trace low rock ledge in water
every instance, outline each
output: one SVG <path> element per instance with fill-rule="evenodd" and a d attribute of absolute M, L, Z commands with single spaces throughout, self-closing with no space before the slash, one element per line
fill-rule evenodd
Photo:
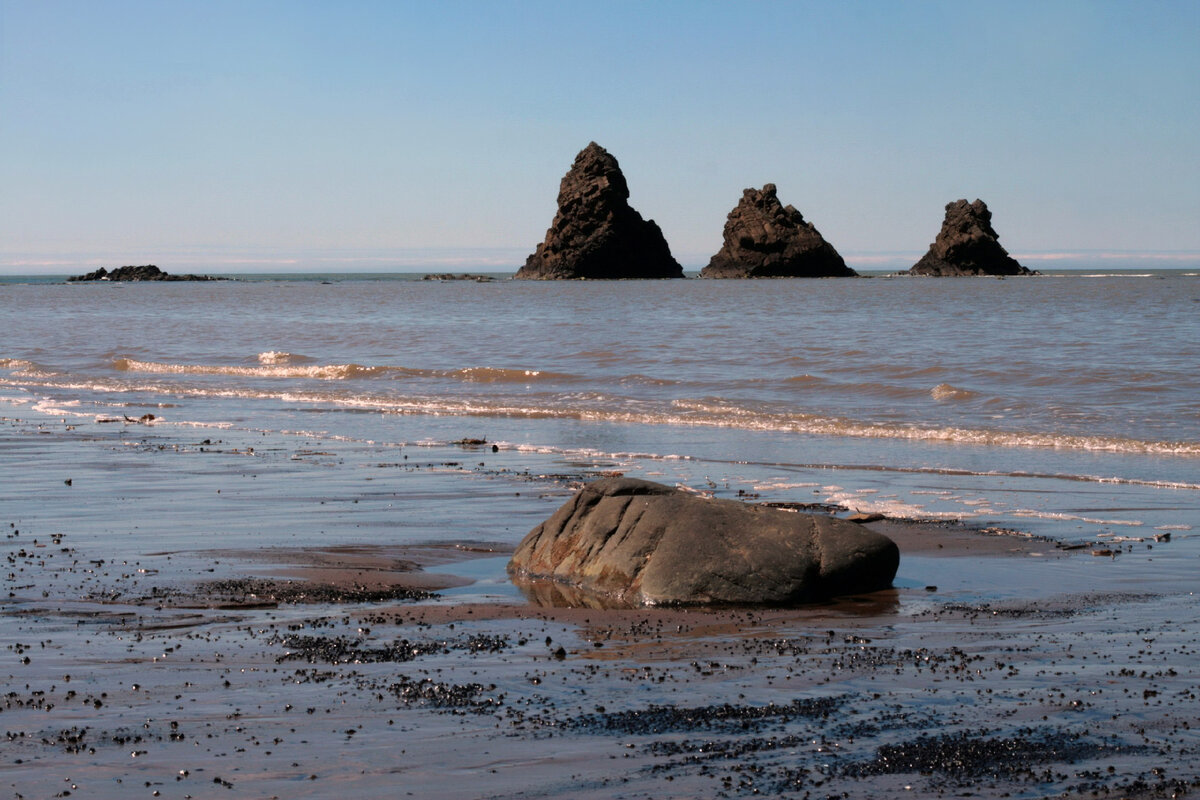
<path fill-rule="evenodd" d="M 225 279 L 211 276 L 190 274 L 182 275 L 170 275 L 154 265 L 141 265 L 139 266 L 121 266 L 110 271 L 102 267 L 94 272 L 67 278 L 68 282 L 117 281 L 131 282 L 142 281 L 212 281 Z"/>

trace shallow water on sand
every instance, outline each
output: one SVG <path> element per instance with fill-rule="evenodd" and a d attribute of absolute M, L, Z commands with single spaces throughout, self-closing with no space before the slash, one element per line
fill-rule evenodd
<path fill-rule="evenodd" d="M 319 435 L 377 447 L 472 438 L 572 458 L 609 457 L 628 469 L 673 475 L 697 488 L 791 487 L 792 499 L 832 499 L 863 509 L 915 515 L 947 515 L 1063 537 L 1125 528 L 1186 530 L 1200 519 L 1200 279 L 1170 272 L 1150 274 L 1066 275 L 1017 280 L 925 280 L 898 278 L 838 281 L 496 282 L 389 280 L 262 280 L 196 284 L 3 284 L 0 294 L 0 408 L 72 421 L 153 414 L 155 426 Z"/>

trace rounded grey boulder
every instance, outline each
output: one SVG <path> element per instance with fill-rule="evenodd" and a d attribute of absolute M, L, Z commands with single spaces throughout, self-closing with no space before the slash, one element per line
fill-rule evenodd
<path fill-rule="evenodd" d="M 509 563 L 508 572 L 519 582 L 553 581 L 621 606 L 723 604 L 786 605 L 889 588 L 898 568 L 899 550 L 892 540 L 854 523 L 823 515 L 792 512 L 733 501 L 704 498 L 657 483 L 629 478 L 606 478 L 588 485 L 524 538 Z"/>

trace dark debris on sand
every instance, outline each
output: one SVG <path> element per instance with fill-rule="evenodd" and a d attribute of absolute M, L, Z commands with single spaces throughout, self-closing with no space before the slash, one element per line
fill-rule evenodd
<path fill-rule="evenodd" d="M 363 642 L 345 637 L 325 637 L 298 635 L 287 635 L 277 641 L 288 651 L 277 658 L 278 662 L 302 660 L 312 663 L 350 664 L 371 663 L 402 663 L 412 661 L 425 655 L 440 654 L 449 654 L 455 651 L 472 653 L 489 652 L 501 652 L 509 647 L 508 636 L 479 634 L 469 637 L 447 640 L 410 641 L 406 639 L 399 639 L 384 645 L 375 647 L 365 646 Z"/>
<path fill-rule="evenodd" d="M 657 735 L 674 732 L 711 732 L 734 733 L 753 731 L 769 723 L 785 724 L 799 718 L 825 718 L 838 709 L 842 702 L 840 697 L 797 699 L 787 704 L 762 706 L 722 704 L 699 707 L 681 707 L 666 705 L 651 705 L 645 708 L 615 712 L 601 712 L 583 715 L 570 721 L 565 727 L 577 731 L 631 735 Z"/>
<path fill-rule="evenodd" d="M 838 767 L 837 772 L 843 776 L 856 777 L 891 774 L 940 774 L 967 785 L 983 779 L 1039 781 L 1039 766 L 1050 763 L 1061 765 L 1136 752 L 1144 752 L 1145 748 L 1125 745 L 1117 741 L 1102 741 L 1076 733 L 1047 728 L 1036 729 L 1024 728 L 1003 736 L 992 735 L 987 731 L 966 731 L 940 735 L 922 734 L 907 742 L 880 746 L 872 759 L 851 761 Z"/>
<path fill-rule="evenodd" d="M 201 583 L 196 588 L 192 599 L 223 608 L 249 608 L 288 604 L 347 604 L 426 600 L 438 597 L 436 593 L 400 586 L 379 587 L 345 586 L 297 581 L 279 581 L 249 578 L 234 578 Z"/>

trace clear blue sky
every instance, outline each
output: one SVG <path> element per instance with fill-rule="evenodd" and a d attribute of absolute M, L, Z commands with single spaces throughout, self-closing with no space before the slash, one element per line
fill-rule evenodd
<path fill-rule="evenodd" d="M 1081 1 L 929 2 L 297 2 L 0 0 L 0 272 L 66 274 L 81 266 L 155 262 L 168 271 L 314 269 L 357 271 L 453 266 L 515 269 L 542 238 L 553 216 L 558 183 L 579 150 L 594 139 L 618 158 L 630 184 L 633 207 L 659 223 L 684 266 L 700 266 L 719 248 L 724 218 L 746 187 L 772 182 L 856 267 L 909 265 L 934 239 L 946 202 L 961 197 L 988 201 L 1003 244 L 1015 254 L 1085 252 L 1136 261 L 1148 253 L 1200 264 L 1200 2 Z"/>

